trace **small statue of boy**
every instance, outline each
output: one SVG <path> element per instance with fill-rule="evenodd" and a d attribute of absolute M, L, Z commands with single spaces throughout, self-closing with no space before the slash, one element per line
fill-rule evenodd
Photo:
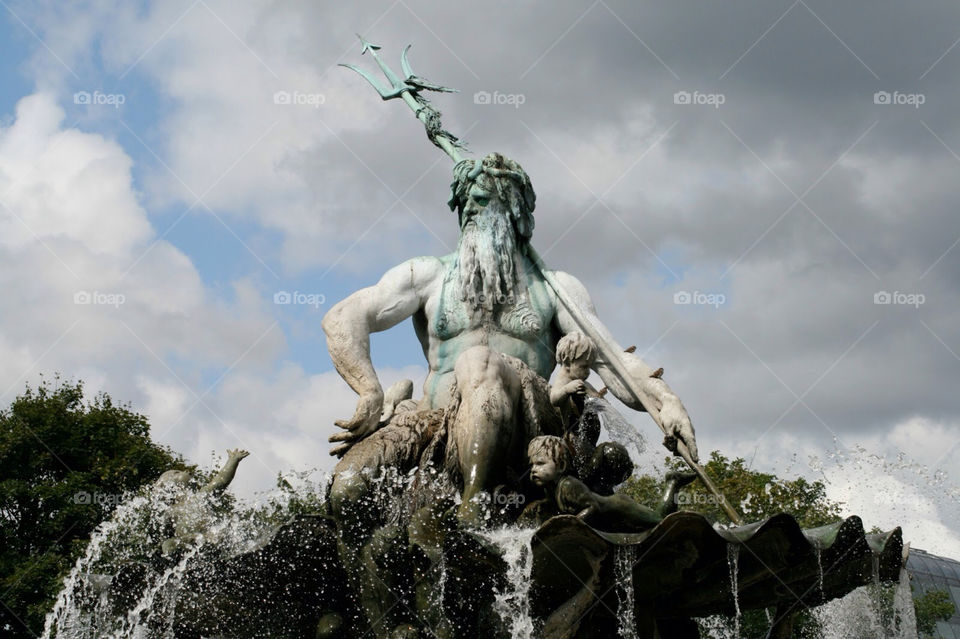
<path fill-rule="evenodd" d="M 172 536 L 161 543 L 162 554 L 166 557 L 173 557 L 179 550 L 204 538 L 216 516 L 210 498 L 223 492 L 234 478 L 240 461 L 250 454 L 244 450 L 227 450 L 228 458 L 222 469 L 205 485 L 195 492 L 188 492 L 179 497 L 169 508 L 164 515 L 165 527 L 172 530 Z M 171 485 L 184 490 L 189 490 L 191 479 L 190 471 L 182 470 L 171 470 L 163 473 L 157 481 L 158 485 Z"/>
<path fill-rule="evenodd" d="M 585 410 L 587 398 L 595 398 L 591 401 L 602 401 L 599 394 L 586 380 L 596 359 L 598 350 L 594 341 L 582 333 L 574 331 L 567 334 L 557 343 L 556 357 L 559 368 L 550 390 L 550 402 L 561 412 L 565 430 L 564 438 L 571 449 L 573 465 L 570 472 L 588 485 L 593 491 L 602 495 L 613 494 L 613 488 L 624 481 L 632 474 L 634 466 L 624 446 L 616 442 L 607 442 L 597 445 L 601 429 L 600 417 L 597 410 Z"/>
<path fill-rule="evenodd" d="M 623 494 L 602 495 L 593 491 L 584 483 L 571 474 L 572 456 L 568 443 L 562 438 L 554 436 L 540 436 L 531 440 L 527 452 L 531 467 L 531 479 L 535 484 L 544 488 L 547 494 L 546 503 L 534 502 L 525 511 L 522 519 L 539 519 L 539 523 L 553 514 L 574 514 L 592 527 L 605 532 L 620 533 L 640 532 L 652 528 L 668 514 L 677 510 L 676 496 L 678 489 L 696 479 L 696 473 L 669 473 L 661 508 L 657 511 L 639 504 Z"/>

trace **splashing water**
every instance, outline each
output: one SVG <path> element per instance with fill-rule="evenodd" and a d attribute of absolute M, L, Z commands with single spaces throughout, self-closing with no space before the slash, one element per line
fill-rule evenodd
<path fill-rule="evenodd" d="M 824 571 L 822 561 L 822 548 L 818 545 L 815 549 L 818 567 L 818 587 L 821 595 L 821 599 L 825 598 L 824 589 Z M 877 565 L 877 575 L 879 578 L 879 565 Z"/>
<path fill-rule="evenodd" d="M 531 639 L 534 635 L 534 625 L 530 610 L 529 591 L 531 584 L 533 557 L 531 542 L 536 529 L 524 529 L 511 527 L 485 531 L 482 536 L 490 541 L 499 549 L 501 556 L 507 567 L 507 588 L 502 592 L 495 592 L 494 608 L 504 627 L 513 639 Z"/>
<path fill-rule="evenodd" d="M 611 440 L 625 446 L 632 445 L 639 456 L 643 456 L 646 446 L 646 441 L 637 428 L 626 420 L 609 402 L 602 398 L 586 398 L 584 405 L 584 412 L 590 411 L 597 414 L 603 427 L 607 432 Z"/>
<path fill-rule="evenodd" d="M 182 552 L 176 561 L 160 558 L 160 544 L 167 536 L 165 516 L 174 502 L 185 495 L 183 489 L 169 484 L 152 485 L 137 495 L 126 495 L 111 517 L 95 529 L 83 555 L 70 571 L 51 611 L 46 618 L 41 639 L 133 639 L 143 637 L 175 637 L 174 622 L 184 577 L 191 570 L 215 570 L 216 559 L 249 551 L 282 521 L 291 518 L 295 502 L 306 503 L 325 493 L 324 480 L 314 483 L 301 480 L 297 489 L 291 486 L 262 495 L 255 504 L 237 508 L 214 508 L 210 512 L 213 517 L 202 536 Z M 117 585 L 116 580 L 120 574 L 136 574 L 139 586 L 133 590 L 127 585 Z"/>
<path fill-rule="evenodd" d="M 617 585 L 618 607 L 617 611 L 619 636 L 625 639 L 637 639 L 635 611 L 633 576 L 633 568 L 636 561 L 636 548 L 632 546 L 617 546 L 615 553 L 615 577 Z"/>
<path fill-rule="evenodd" d="M 735 632 L 734 637 L 740 638 L 740 628 L 741 612 L 739 603 L 738 582 L 738 566 L 740 546 L 734 543 L 730 543 L 727 547 L 727 557 L 730 570 L 731 592 L 735 610 L 734 630 Z"/>
<path fill-rule="evenodd" d="M 918 635 L 908 572 L 902 568 L 897 585 L 865 586 L 858 588 L 842 598 L 834 600 L 814 610 L 814 615 L 822 626 L 822 639 L 915 639 Z"/>

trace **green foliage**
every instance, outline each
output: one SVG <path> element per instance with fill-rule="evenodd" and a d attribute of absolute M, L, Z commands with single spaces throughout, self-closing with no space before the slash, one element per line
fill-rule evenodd
<path fill-rule="evenodd" d="M 128 492 L 156 479 L 162 472 L 173 467 L 184 467 L 183 460 L 169 449 L 152 443 L 146 418 L 121 405 L 115 405 L 107 394 L 98 395 L 93 401 L 84 403 L 82 383 L 63 383 L 58 377 L 52 385 L 44 381 L 37 389 L 28 388 L 5 410 L 0 411 L 0 606 L 0 633 L 5 637 L 33 637 L 42 630 L 44 618 L 62 584 L 62 580 L 84 548 L 92 530 L 112 513 Z"/>
<path fill-rule="evenodd" d="M 947 591 L 935 589 L 931 589 L 920 595 L 914 595 L 914 603 L 918 633 L 922 637 L 935 637 L 936 622 L 949 620 L 955 612 L 955 607 Z"/>
<path fill-rule="evenodd" d="M 751 470 L 741 458 L 731 460 L 714 450 L 704 468 L 720 491 L 747 522 L 762 520 L 780 512 L 786 512 L 794 516 L 802 528 L 812 528 L 838 520 L 840 516 L 840 505 L 827 499 L 825 485 L 819 481 L 811 482 L 801 477 L 791 480 L 780 479 L 774 475 Z M 699 512 L 712 522 L 728 523 L 728 519 L 718 501 L 701 482 L 695 482 L 680 493 L 681 509 Z M 642 503 L 656 503 L 662 494 L 663 482 L 649 475 L 629 479 L 620 490 Z M 667 458 L 667 465 L 675 469 L 684 469 L 683 463 L 675 458 Z"/>

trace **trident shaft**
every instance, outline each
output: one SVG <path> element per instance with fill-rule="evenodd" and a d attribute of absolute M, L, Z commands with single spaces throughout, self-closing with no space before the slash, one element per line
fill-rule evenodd
<path fill-rule="evenodd" d="M 401 80 L 376 52 L 382 48 L 369 42 L 358 34 L 362 47 L 361 55 L 368 51 L 387 79 L 389 86 L 384 86 L 368 71 L 349 64 L 338 65 L 355 71 L 369 82 L 384 101 L 399 98 L 406 103 L 425 127 L 428 138 L 451 157 L 455 163 L 460 162 L 463 158 L 460 151 L 466 149 L 465 143 L 441 127 L 441 113 L 429 103 L 427 99 L 420 95 L 421 91 L 454 92 L 458 90 L 430 83 L 414 74 L 407 57 L 411 45 L 406 46 L 401 55 L 401 66 L 406 79 Z"/>

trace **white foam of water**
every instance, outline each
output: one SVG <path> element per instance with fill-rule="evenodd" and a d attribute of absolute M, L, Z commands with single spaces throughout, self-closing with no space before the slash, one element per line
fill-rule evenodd
<path fill-rule="evenodd" d="M 534 625 L 530 610 L 529 592 L 531 581 L 533 560 L 531 542 L 536 529 L 524 529 L 513 527 L 507 527 L 484 532 L 482 535 L 497 547 L 507 567 L 507 588 L 502 592 L 495 592 L 494 608 L 499 617 L 504 628 L 513 639 L 531 639 L 534 635 Z"/>
<path fill-rule="evenodd" d="M 730 571 L 731 593 L 735 609 L 735 618 L 734 637 L 740 638 L 740 628 L 741 612 L 739 603 L 738 582 L 738 564 L 740 545 L 735 543 L 730 543 L 727 547 L 727 557 Z"/>
<path fill-rule="evenodd" d="M 618 607 L 617 614 L 619 635 L 624 639 L 637 639 L 638 635 L 636 629 L 633 572 L 633 568 L 636 561 L 636 548 L 632 546 L 617 546 L 615 553 L 615 577 L 617 585 Z"/>
<path fill-rule="evenodd" d="M 164 514 L 176 498 L 183 495 L 172 485 L 150 486 L 140 496 L 127 495 L 109 519 L 95 529 L 82 557 L 78 560 L 64 581 L 64 586 L 46 619 L 42 639 L 132 639 L 149 636 L 172 636 L 174 615 L 183 576 L 191 569 L 209 569 L 205 563 L 208 551 L 229 556 L 247 551 L 275 527 L 275 522 L 289 517 L 291 505 L 295 499 L 310 500 L 324 494 L 323 479 L 316 483 L 301 481 L 299 487 L 274 491 L 260 497 L 256 503 L 219 513 L 213 512 L 213 519 L 200 542 L 184 552 L 177 562 L 161 570 L 156 569 L 159 544 L 165 536 L 162 529 Z M 138 567 L 144 571 L 143 587 L 127 610 L 115 611 L 116 602 L 110 600 L 110 581 L 121 569 Z"/>

